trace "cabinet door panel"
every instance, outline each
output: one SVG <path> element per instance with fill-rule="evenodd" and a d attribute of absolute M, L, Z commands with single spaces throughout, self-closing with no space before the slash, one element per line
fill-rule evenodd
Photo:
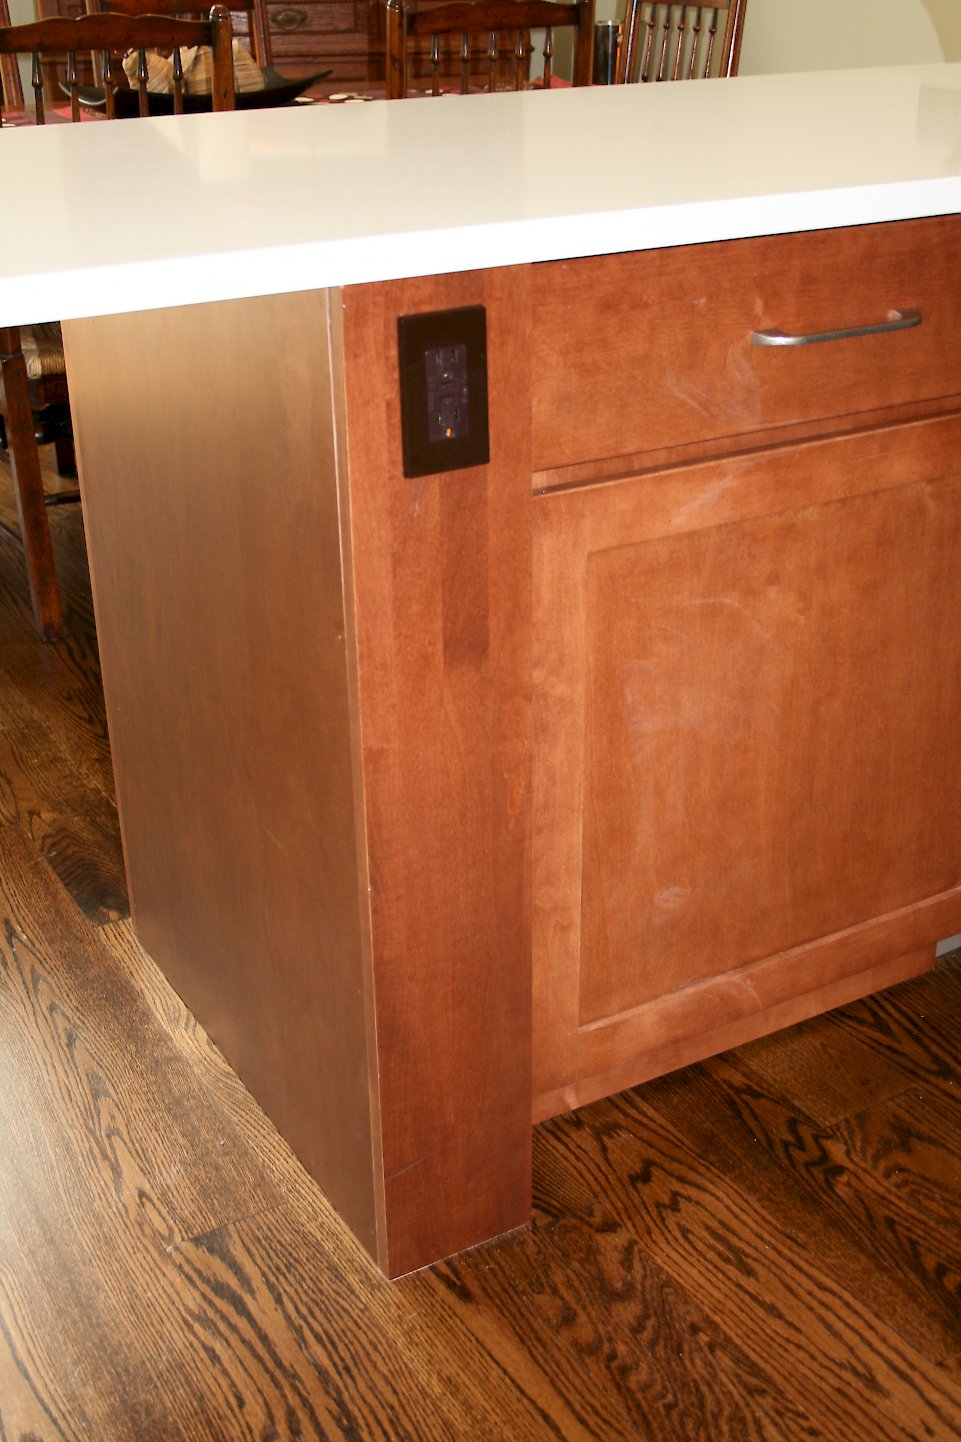
<path fill-rule="evenodd" d="M 961 866 L 961 770 L 955 759 L 961 692 L 961 427 L 955 418 L 850 437 L 538 499 L 535 560 L 535 1003 L 537 1011 L 537 1091 L 557 1091 L 588 1074 L 629 1066 L 633 1048 L 652 1049 L 823 986 L 864 964 L 843 938 L 879 918 L 908 917 L 936 897 L 957 897 Z M 923 940 L 908 926 L 905 951 L 943 934 L 940 911 Z"/>

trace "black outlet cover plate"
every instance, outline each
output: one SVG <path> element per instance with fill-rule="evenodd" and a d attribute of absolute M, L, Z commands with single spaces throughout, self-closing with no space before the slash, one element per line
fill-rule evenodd
<path fill-rule="evenodd" d="M 412 478 L 486 464 L 489 460 L 489 435 L 486 335 L 486 309 L 482 305 L 398 317 L 398 339 L 404 476 Z M 429 423 L 427 355 L 433 348 L 465 346 L 466 350 L 467 384 L 467 422 L 464 434 L 431 440 Z"/>

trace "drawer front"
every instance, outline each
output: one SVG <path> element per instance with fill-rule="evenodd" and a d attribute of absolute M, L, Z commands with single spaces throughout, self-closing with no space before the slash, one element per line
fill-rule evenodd
<path fill-rule="evenodd" d="M 282 3 L 272 4 L 267 7 L 269 33 L 274 57 L 311 55 L 324 64 L 328 63 L 331 53 L 343 52 L 345 40 L 353 51 L 366 51 L 368 31 L 368 5 L 339 0 L 325 0 L 321 3 L 312 3 L 308 0 L 282 0 Z"/>
<path fill-rule="evenodd" d="M 594 258 L 534 267 L 533 462 L 536 471 L 708 442 L 724 443 L 757 432 L 961 393 L 961 221 L 951 217 Z M 922 324 L 913 329 L 792 347 L 752 345 L 752 332 L 769 329 L 805 335 L 884 322 L 893 310 L 921 309 Z"/>

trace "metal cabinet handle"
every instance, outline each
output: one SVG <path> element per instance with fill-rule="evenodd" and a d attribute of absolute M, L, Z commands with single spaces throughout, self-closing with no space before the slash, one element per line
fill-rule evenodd
<path fill-rule="evenodd" d="M 798 347 L 817 343 L 847 339 L 870 335 L 907 330 L 919 326 L 922 322 L 922 312 L 917 308 L 891 309 L 885 321 L 874 324 L 807 334 L 788 334 L 776 328 L 752 332 L 751 344 L 757 346 L 775 346 Z"/>

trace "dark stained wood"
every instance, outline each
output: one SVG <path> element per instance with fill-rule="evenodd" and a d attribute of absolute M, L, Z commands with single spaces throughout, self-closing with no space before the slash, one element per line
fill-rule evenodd
<path fill-rule="evenodd" d="M 924 977 L 836 1011 L 794 1034 L 789 1032 L 535 1130 L 535 1226 L 394 1284 L 386 1284 L 123 921 L 91 928 L 17 821 L 0 829 L 0 1436 L 108 1442 L 263 1442 L 263 1437 L 440 1442 L 630 1442 L 653 1436 L 666 1442 L 916 1441 L 961 1436 L 961 1405 L 944 1410 L 945 1388 L 957 1390 L 961 1341 L 952 1217 L 960 1110 L 961 956 L 946 959 Z M 94 668 L 79 513 L 69 507 L 51 517 L 65 606 L 65 638 L 50 648 L 34 636 L 20 552 L 0 532 L 0 731 L 19 724 L 8 711 L 15 686 L 25 691 L 44 731 L 61 739 L 35 777 L 39 807 L 98 805 L 104 717 L 94 709 Z M 905 1366 L 897 1386 L 883 1368 L 897 1352 Z M 73 703 L 87 665 L 84 705 Z M 64 820 L 82 837 L 82 814 Z"/>
<path fill-rule="evenodd" d="M 81 14 L 74 18 L 54 17 L 7 28 L 0 28 L 0 54 L 31 54 L 39 58 L 45 53 L 66 52 L 68 57 L 67 79 L 73 119 L 79 120 L 77 85 L 81 83 L 76 67 L 76 53 L 97 51 L 124 54 L 130 50 L 142 53 L 151 48 L 170 50 L 176 47 L 209 46 L 211 50 L 213 110 L 233 109 L 233 74 L 229 12 L 223 5 L 213 5 L 208 19 L 199 20 L 157 15 Z M 37 123 L 43 123 L 43 113 L 38 109 Z M 145 95 L 145 80 L 139 89 Z"/>
<path fill-rule="evenodd" d="M 652 0 L 628 0 L 617 70 L 617 83 L 646 83 L 680 79 L 729 78 L 737 73 L 748 0 L 718 0 L 714 3 L 680 5 Z M 725 28 L 719 45 L 717 39 L 722 18 Z"/>
<path fill-rule="evenodd" d="M 98 659 L 90 605 L 82 522 L 78 507 L 56 511 L 51 526 L 58 568 L 67 583 L 64 588 L 69 625 L 66 634 L 44 650 L 43 665 L 38 665 L 35 637 L 23 631 L 23 601 L 18 595 L 22 566 L 18 537 L 0 541 L 0 626 L 8 638 L 0 653 L 0 690 L 4 717 L 0 733 L 0 818 L 19 823 L 85 915 L 96 923 L 127 914 L 128 906 L 102 700 Z M 0 472 L 0 527 L 15 516 L 12 479 Z M 58 484 L 51 458 L 44 471 L 44 485 L 54 493 Z"/>
<path fill-rule="evenodd" d="M 21 108 L 24 100 L 21 77 L 16 59 L 8 56 L 3 56 L 0 60 L 0 84 L 3 94 L 3 105 L 10 109 Z M 0 27 L 5 27 L 11 24 L 8 0 L 0 0 Z"/>
<path fill-rule="evenodd" d="M 233 35 L 246 39 L 257 66 L 266 67 L 273 65 L 267 6 L 264 0 L 230 0 L 225 8 L 231 13 Z M 203 6 L 198 7 L 196 0 L 85 0 L 86 13 L 93 14 L 111 11 L 130 15 L 147 14 L 191 16 L 201 19 L 205 13 Z"/>
<path fill-rule="evenodd" d="M 958 1239 L 949 1230 L 937 1231 L 921 1210 L 891 1195 L 880 1174 L 859 1163 L 855 1147 L 845 1143 L 846 1123 L 832 1128 L 818 1125 L 805 1113 L 801 1099 L 788 1085 L 782 1093 L 769 1087 L 747 1062 L 759 1043 L 676 1073 L 626 1096 L 629 1106 L 640 1105 L 635 1128 L 641 1131 L 648 1107 L 684 1137 L 687 1147 L 750 1193 L 757 1203 L 778 1213 L 794 1235 L 844 1287 L 874 1309 L 895 1319 L 899 1333 L 939 1364 L 956 1367 L 961 1316 L 953 1283 Z M 838 1071 L 842 1068 L 848 1043 L 826 1017 L 804 1025 L 800 1030 L 835 1034 Z M 878 1134 L 885 1134 L 887 1115 L 903 1105 L 900 1099 L 866 1108 L 850 1125 L 878 1117 Z M 590 1204 L 593 1198 L 544 1188 L 551 1207 Z M 927 1181 L 924 1164 L 916 1169 L 928 1192 L 950 1201 L 950 1191 Z M 928 1154 L 938 1173 L 943 1173 L 944 1152 Z M 778 1048 L 773 1037 L 762 1045 L 773 1055 Z M 789 1044 L 794 1032 L 784 1032 L 777 1038 Z"/>
<path fill-rule="evenodd" d="M 570 4 L 558 4 L 551 0 L 453 0 L 449 3 L 410 9 L 404 0 L 387 0 L 387 99 L 406 98 L 410 85 L 408 45 L 415 51 L 418 40 L 429 42 L 431 93 L 436 96 L 453 87 L 466 94 L 483 56 L 487 89 L 525 89 L 529 83 L 530 30 L 544 28 L 543 57 L 543 84 L 551 84 L 554 29 L 574 28 L 572 83 L 579 86 L 592 83 L 594 0 L 579 0 Z M 452 73 L 457 78 L 454 87 L 449 84 Z"/>
<path fill-rule="evenodd" d="M 732 1182 L 698 1149 L 687 1146 L 672 1120 L 665 1122 L 644 1103 L 642 1095 L 613 1098 L 573 1117 L 559 1119 L 547 1128 L 555 1186 L 589 1173 L 604 1177 L 605 1196 L 579 1215 L 592 1232 L 619 1235 L 625 1255 L 635 1243 L 645 1252 L 653 1251 L 668 1274 L 710 1313 L 737 1317 L 738 1342 L 757 1368 L 776 1366 L 778 1385 L 827 1437 L 956 1436 L 961 1380 L 955 1357 L 947 1367 L 931 1362 L 901 1334 L 895 1309 L 883 1317 L 852 1292 L 751 1194 Z"/>
<path fill-rule="evenodd" d="M 533 302 L 538 321 L 534 334 L 533 461 L 534 473 L 581 464 L 624 457 L 700 442 L 709 455 L 734 450 L 740 439 L 800 422 L 846 416 L 853 427 L 862 412 L 961 393 L 961 352 L 953 339 L 961 326 L 961 287 L 957 286 L 958 221 L 955 217 L 837 230 L 587 259 L 533 267 Z M 795 334 L 884 321 L 891 307 L 919 306 L 923 323 L 912 331 L 792 348 L 752 347 L 753 330 L 776 327 Z M 709 278 L 723 274 L 723 287 Z"/>
<path fill-rule="evenodd" d="M 60 634 L 62 617 L 44 496 L 26 368 L 18 327 L 2 327 L 0 331 L 0 366 L 2 370 L 3 413 L 7 432 L 8 457 L 14 481 L 18 518 L 26 559 L 31 603 L 36 627 L 41 636 L 50 637 Z M 2 50 L 2 34 L 0 30 L 0 54 Z"/>

